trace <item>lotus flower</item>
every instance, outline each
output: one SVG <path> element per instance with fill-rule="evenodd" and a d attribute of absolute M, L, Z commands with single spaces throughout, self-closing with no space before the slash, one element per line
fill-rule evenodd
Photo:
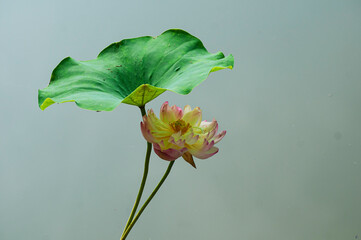
<path fill-rule="evenodd" d="M 196 167 L 193 158 L 193 156 L 200 159 L 205 159 L 210 157 L 217 153 L 219 149 L 213 145 L 217 144 L 225 135 L 227 131 L 223 131 L 217 135 L 218 128 L 218 124 L 216 120 L 211 121 L 213 122 L 202 121 L 202 111 L 198 106 L 192 110 L 190 106 L 186 105 L 183 111 L 180 107 L 174 106 L 170 107 L 167 101 L 162 106 L 160 112 L 160 119 L 155 115 L 152 109 L 148 110 L 147 115 L 143 116 L 143 122 L 141 122 L 141 130 L 144 137 L 148 142 L 152 143 L 155 153 L 164 160 L 173 161 L 182 156 L 185 160 L 194 167 Z"/>

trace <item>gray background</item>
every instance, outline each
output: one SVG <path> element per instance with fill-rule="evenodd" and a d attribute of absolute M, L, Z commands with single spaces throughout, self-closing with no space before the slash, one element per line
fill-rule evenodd
<path fill-rule="evenodd" d="M 141 177 L 145 152 L 145 143 L 139 130 L 140 112 L 136 107 L 122 104 L 115 111 L 98 113 L 77 108 L 73 103 L 54 105 L 42 112 L 37 105 L 37 89 L 47 87 L 52 69 L 65 57 L 70 56 L 78 60 L 92 60 L 105 47 L 122 39 L 148 35 L 155 36 L 170 28 L 181 28 L 200 38 L 211 53 L 221 51 L 235 56 L 235 69 L 212 73 L 208 79 L 185 97 L 168 91 L 146 106 L 158 112 L 161 104 L 168 99 L 170 104 L 200 106 L 204 113 L 204 119 L 216 118 L 220 124 L 220 130 L 227 129 L 227 136 L 219 143 L 220 153 L 209 159 L 196 161 L 198 169 L 194 169 L 181 159 L 177 161 L 167 181 L 130 234 L 128 239 L 165 240 L 198 239 L 299 240 L 310 239 L 345 240 L 361 238 L 361 1 L 199 1 L 195 0 L 173 1 L 84 1 L 20 1 L 0 0 L 0 240 L 34 239 L 41 240 L 105 240 L 118 239 L 134 201 Z M 153 154 L 146 196 L 166 169 L 167 163 Z"/>

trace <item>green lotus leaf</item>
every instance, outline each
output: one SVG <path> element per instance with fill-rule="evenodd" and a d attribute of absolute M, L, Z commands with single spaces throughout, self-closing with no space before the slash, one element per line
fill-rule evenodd
<path fill-rule="evenodd" d="M 110 111 L 116 108 L 120 103 L 124 103 L 139 106 L 143 106 L 167 90 L 182 94 L 188 94 L 196 86 L 206 79 L 211 72 L 233 67 L 234 60 L 232 55 L 225 57 L 223 53 L 210 54 L 204 47 L 201 41 L 183 30 L 171 29 L 156 37 L 148 36 L 124 40 L 110 45 L 101 52 L 96 59 L 87 61 L 78 61 L 68 57 L 62 60 L 52 73 L 49 86 L 40 90 L 38 96 L 39 106 L 42 110 L 55 103 L 74 102 L 81 108 L 98 111 Z"/>

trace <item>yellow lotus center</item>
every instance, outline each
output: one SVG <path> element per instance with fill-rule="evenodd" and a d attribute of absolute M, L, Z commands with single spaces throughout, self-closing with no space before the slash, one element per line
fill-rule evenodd
<path fill-rule="evenodd" d="M 180 119 L 179 120 L 169 123 L 169 124 L 174 131 L 175 132 L 179 132 L 180 130 L 182 135 L 183 134 L 188 131 L 189 128 L 191 128 L 191 125 L 190 124 L 185 122 L 184 120 Z"/>

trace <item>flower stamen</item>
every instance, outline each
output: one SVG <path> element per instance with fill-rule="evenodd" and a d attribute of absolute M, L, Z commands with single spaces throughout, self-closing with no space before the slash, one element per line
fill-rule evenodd
<path fill-rule="evenodd" d="M 179 132 L 180 130 L 182 135 L 187 132 L 190 127 L 191 129 L 191 125 L 190 124 L 185 122 L 184 120 L 180 119 L 179 120 L 169 123 L 169 124 L 174 131 L 175 132 Z"/>

